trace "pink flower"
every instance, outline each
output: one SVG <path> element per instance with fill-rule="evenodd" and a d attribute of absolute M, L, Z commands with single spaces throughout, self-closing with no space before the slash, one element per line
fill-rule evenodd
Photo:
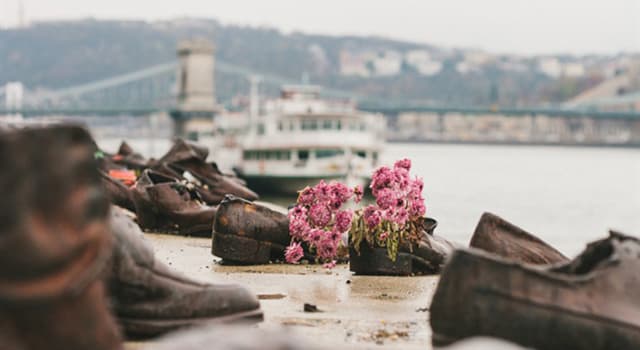
<path fill-rule="evenodd" d="M 325 180 L 320 180 L 320 181 L 313 189 L 313 191 L 316 201 L 321 202 L 325 202 L 330 200 L 329 195 L 330 189 L 328 185 L 323 181 Z"/>
<path fill-rule="evenodd" d="M 380 233 L 379 239 L 383 241 L 387 239 L 389 235 L 389 232 L 385 231 L 385 232 Z"/>
<path fill-rule="evenodd" d="M 334 229 L 335 230 L 325 232 L 327 233 L 326 237 L 326 240 L 331 242 L 336 245 L 339 245 L 340 242 L 342 237 L 342 232 L 337 231 Z"/>
<path fill-rule="evenodd" d="M 316 245 L 325 239 L 326 233 L 324 230 L 320 229 L 311 229 L 309 232 L 308 238 L 308 242 L 311 244 Z"/>
<path fill-rule="evenodd" d="M 325 240 L 320 243 L 320 244 L 316 246 L 317 253 L 320 258 L 325 260 L 334 258 L 337 252 L 337 245 L 334 241 L 330 240 Z"/>
<path fill-rule="evenodd" d="M 310 206 L 313 202 L 314 198 L 314 190 L 311 188 L 307 186 L 301 191 L 299 191 L 299 194 L 297 202 L 300 205 Z"/>
<path fill-rule="evenodd" d="M 318 227 L 324 227 L 328 225 L 331 220 L 331 212 L 329 208 L 325 204 L 321 203 L 316 203 L 310 208 L 309 212 L 309 216 L 311 220 L 311 223 Z"/>
<path fill-rule="evenodd" d="M 327 269 L 331 269 L 335 267 L 336 265 L 336 260 L 331 260 L 330 262 L 323 264 L 323 267 Z"/>
<path fill-rule="evenodd" d="M 363 189 L 361 185 L 357 185 L 353 190 L 354 198 L 354 202 L 356 203 L 360 203 L 364 194 Z"/>
<path fill-rule="evenodd" d="M 309 224 L 306 220 L 302 218 L 297 217 L 289 220 L 289 232 L 292 237 L 299 239 L 304 239 L 308 236 L 310 228 Z"/>
<path fill-rule="evenodd" d="M 395 168 L 402 168 L 407 170 L 408 172 L 411 168 L 411 160 L 407 158 L 405 158 L 395 162 L 394 167 Z"/>
<path fill-rule="evenodd" d="M 396 205 L 396 192 L 389 188 L 382 188 L 378 193 L 376 197 L 376 202 L 379 207 L 384 210 Z"/>
<path fill-rule="evenodd" d="M 409 172 L 406 168 L 398 167 L 400 168 L 395 168 L 393 172 L 393 178 L 394 182 L 400 190 L 405 191 L 409 189 L 410 179 Z"/>
<path fill-rule="evenodd" d="M 307 213 L 307 209 L 305 206 L 301 205 L 296 205 L 289 211 L 288 215 L 289 219 L 299 218 L 305 220 L 306 220 Z"/>
<path fill-rule="evenodd" d="M 388 187 L 392 184 L 394 177 L 393 173 L 390 168 L 384 166 L 379 168 L 374 172 L 370 186 L 371 189 L 374 196 L 377 196 L 378 191 L 384 188 Z"/>
<path fill-rule="evenodd" d="M 380 213 L 377 208 L 373 205 L 369 205 L 364 209 L 363 214 L 364 219 L 367 226 L 371 229 L 379 225 L 381 221 L 381 217 Z"/>
<path fill-rule="evenodd" d="M 340 232 L 344 232 L 348 231 L 351 226 L 353 216 L 353 212 L 349 210 L 345 210 L 341 211 L 338 211 L 336 215 L 336 221 L 335 228 Z"/>
<path fill-rule="evenodd" d="M 300 243 L 294 242 L 292 242 L 285 250 L 285 260 L 289 263 L 298 263 L 300 259 L 304 256 L 303 249 Z"/>
<path fill-rule="evenodd" d="M 424 204 L 424 201 L 420 200 L 415 200 L 411 202 L 410 211 L 410 215 L 413 217 L 420 217 L 424 215 L 426 211 L 426 208 Z"/>
<path fill-rule="evenodd" d="M 402 227 L 405 225 L 409 218 L 409 212 L 404 208 L 399 208 L 395 213 L 392 220 Z"/>

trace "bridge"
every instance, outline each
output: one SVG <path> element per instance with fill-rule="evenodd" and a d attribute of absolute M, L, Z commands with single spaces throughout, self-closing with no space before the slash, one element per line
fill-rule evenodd
<path fill-rule="evenodd" d="M 0 97 L 6 100 L 5 107 L 0 106 L 0 115 L 20 115 L 24 117 L 51 116 L 148 117 L 161 113 L 170 114 L 174 120 L 174 133 L 185 136 L 190 132 L 186 127 L 189 123 L 196 124 L 201 130 L 203 123 L 211 123 L 215 114 L 221 110 L 215 99 L 214 78 L 216 74 L 225 73 L 251 80 L 259 76 L 262 83 L 278 87 L 296 82 L 284 77 L 260 72 L 228 62 L 214 60 L 214 49 L 210 43 L 196 40 L 179 44 L 177 60 L 156 65 L 116 76 L 54 90 L 26 90 L 22 97 L 22 85 L 17 93 L 15 84 L 0 88 Z M 599 101 L 584 108 L 569 107 L 511 108 L 451 106 L 435 106 L 407 101 L 374 99 L 337 89 L 323 88 L 323 96 L 353 100 L 361 110 L 384 114 L 390 119 L 390 137 L 399 140 L 469 142 L 485 142 L 493 140 L 521 143 L 535 143 L 640 145 L 640 112 L 607 110 L 612 105 L 629 104 L 628 98 L 640 98 L 636 96 Z"/>

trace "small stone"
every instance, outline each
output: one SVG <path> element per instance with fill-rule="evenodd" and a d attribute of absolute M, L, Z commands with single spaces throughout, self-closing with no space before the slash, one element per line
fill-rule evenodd
<path fill-rule="evenodd" d="M 304 303 L 304 309 L 303 307 L 304 312 L 320 312 L 316 305 L 308 303 Z"/>

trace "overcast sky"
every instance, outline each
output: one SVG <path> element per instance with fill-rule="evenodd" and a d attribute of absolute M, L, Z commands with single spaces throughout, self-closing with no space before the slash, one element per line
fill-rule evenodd
<path fill-rule="evenodd" d="M 73 19 L 90 17 L 110 19 L 137 19 L 152 20 L 191 16 L 216 18 L 224 23 L 271 26 L 286 31 L 298 30 L 310 33 L 375 35 L 454 47 L 475 47 L 495 52 L 524 54 L 559 53 L 615 53 L 621 51 L 640 51 L 640 0 L 251 0 L 22 0 L 26 21 L 58 19 Z M 17 24 L 19 0 L 0 0 L 0 25 L 9 26 Z"/>

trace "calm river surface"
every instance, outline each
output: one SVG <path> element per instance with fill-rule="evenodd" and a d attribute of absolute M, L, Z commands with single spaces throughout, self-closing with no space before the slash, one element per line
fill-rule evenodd
<path fill-rule="evenodd" d="M 439 223 L 436 233 L 453 240 L 467 243 L 481 214 L 486 211 L 495 213 L 544 239 L 569 256 L 580 252 L 586 243 L 605 236 L 610 227 L 640 236 L 640 149 L 522 146 L 423 144 L 389 144 L 383 156 L 384 161 L 391 163 L 396 159 L 407 157 L 413 160 L 413 173 L 424 178 L 428 215 L 437 219 Z M 146 155 L 159 156 L 169 148 L 168 140 L 129 140 L 133 147 Z M 116 151 L 119 140 L 99 140 L 100 146 L 109 151 Z M 296 198 L 265 198 L 282 204 L 292 202 Z"/>

